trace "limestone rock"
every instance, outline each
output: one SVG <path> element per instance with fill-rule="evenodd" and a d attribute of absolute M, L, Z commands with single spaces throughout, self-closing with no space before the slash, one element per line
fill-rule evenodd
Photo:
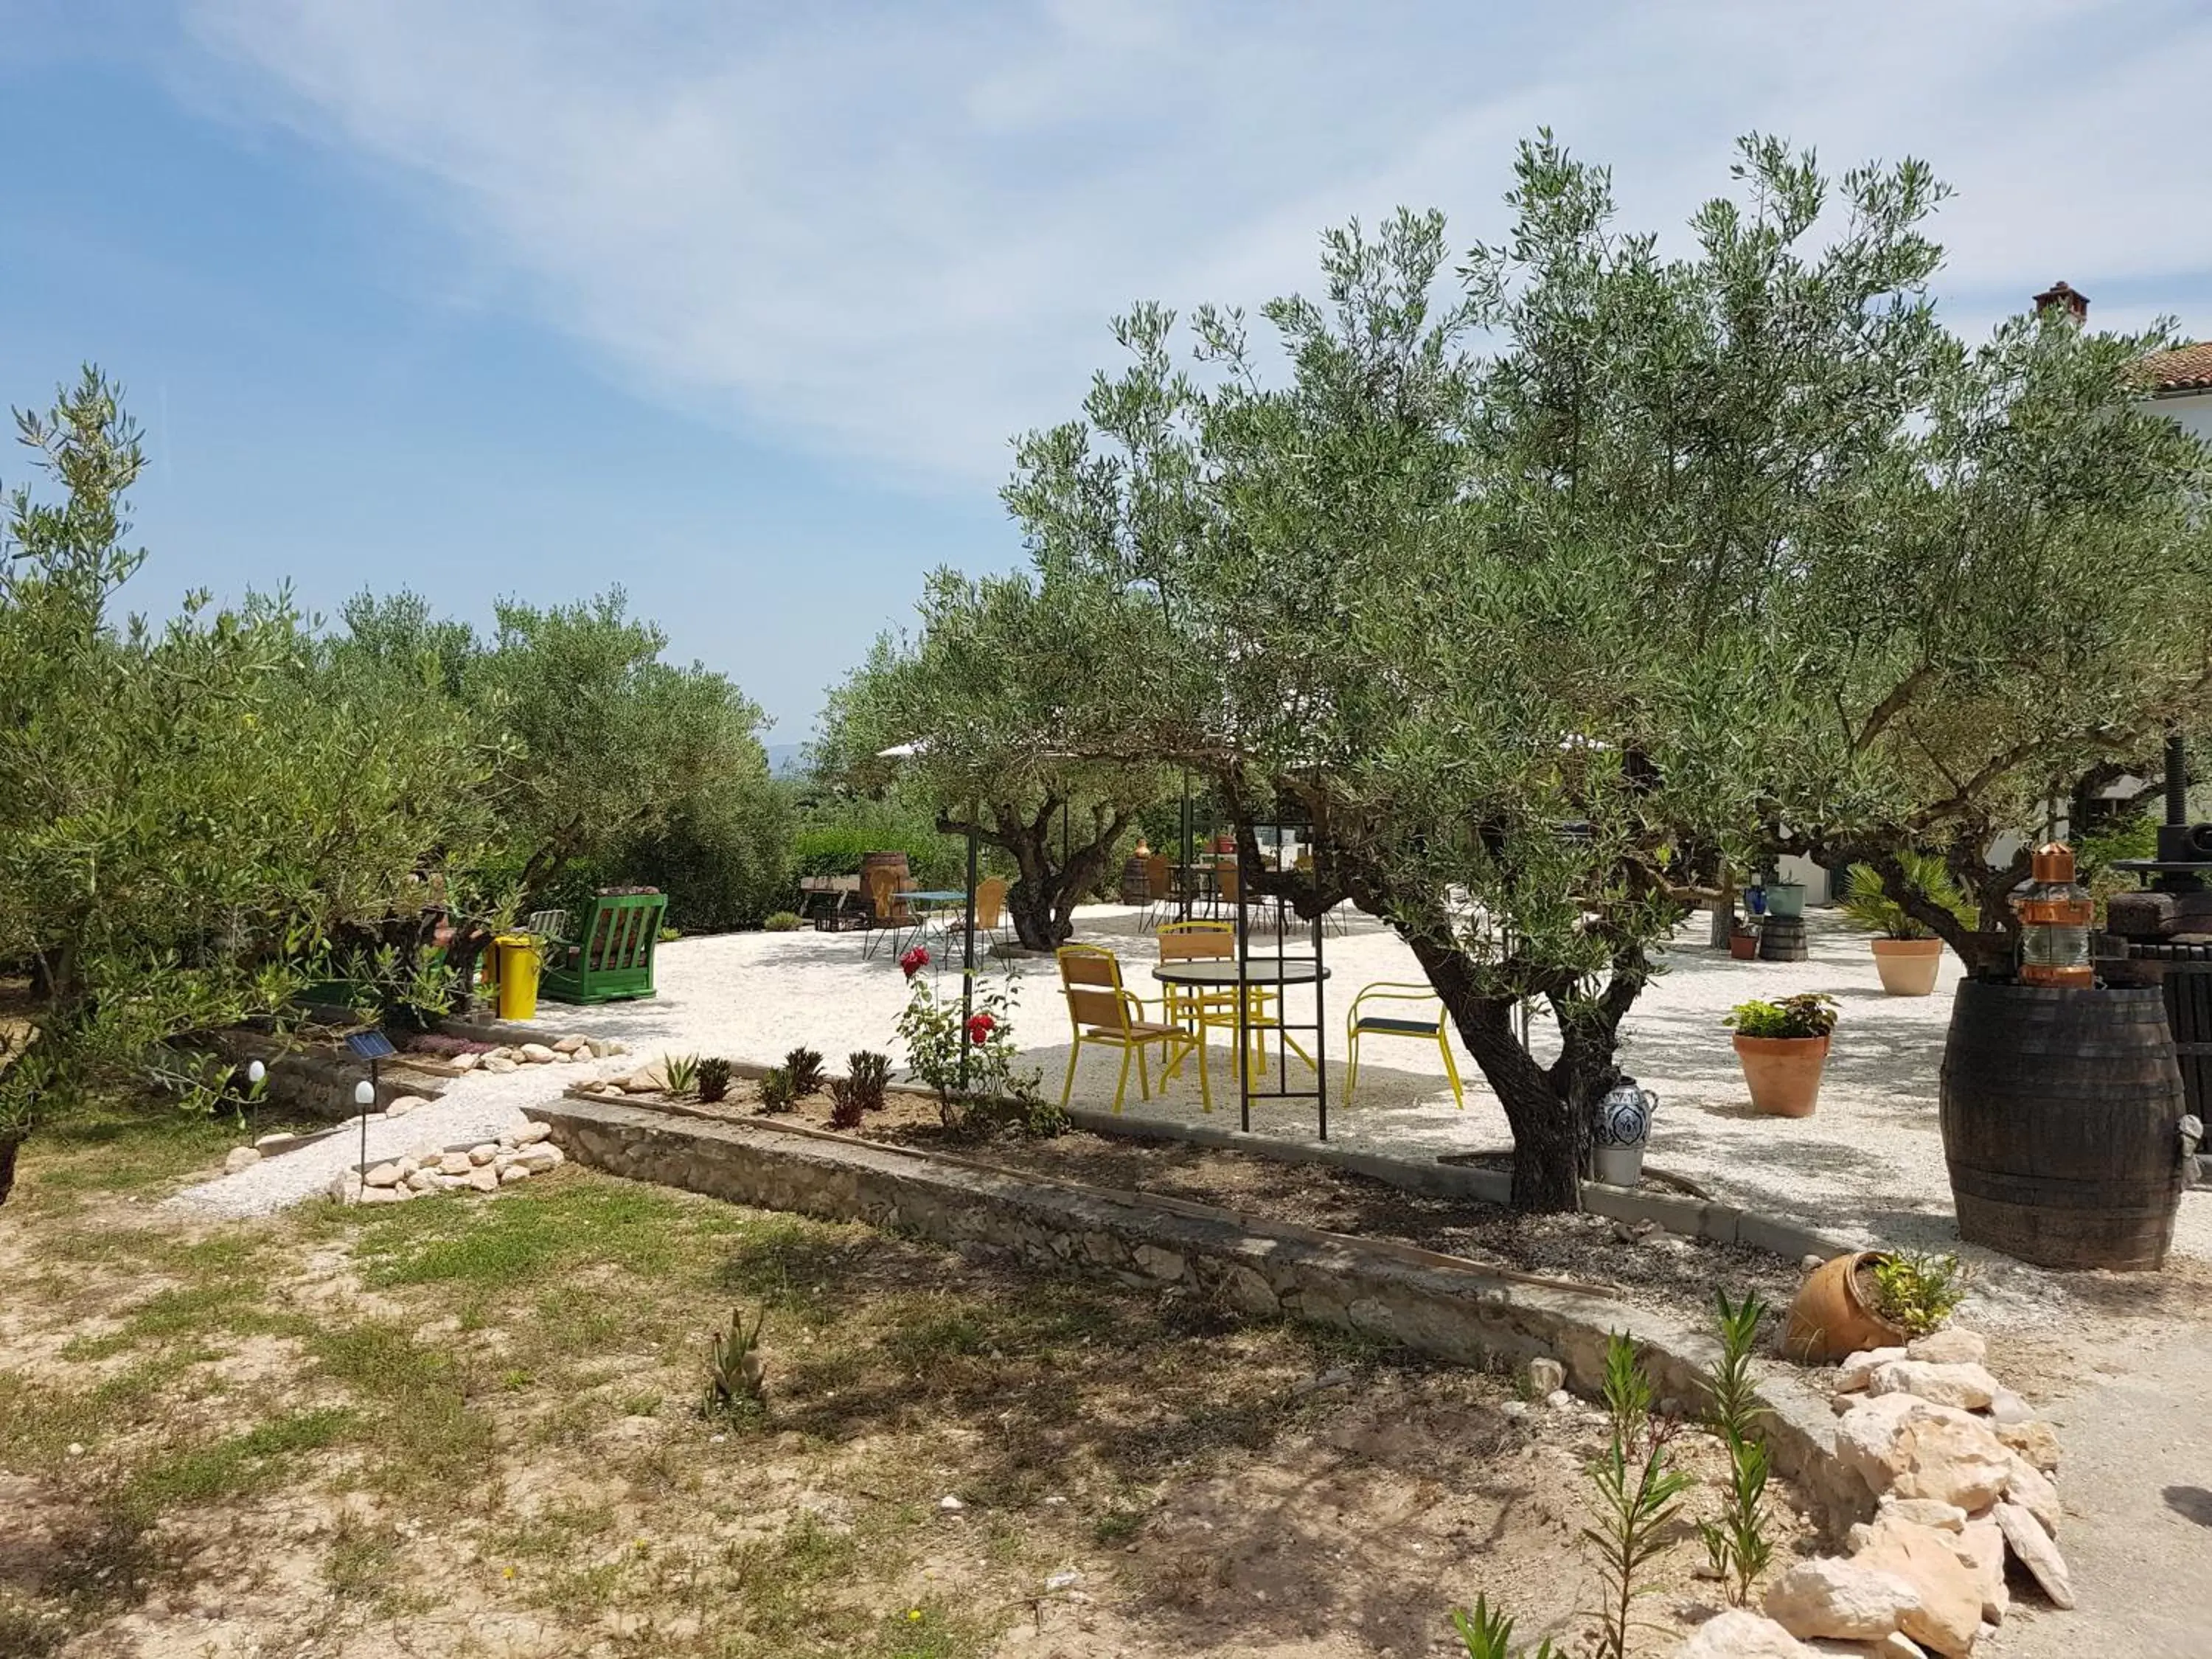
<path fill-rule="evenodd" d="M 333 1177 L 326 1190 L 332 1198 L 342 1203 L 356 1202 L 363 1188 L 357 1173 L 349 1170 L 342 1170 Z"/>
<path fill-rule="evenodd" d="M 2011 1389 L 2001 1386 L 1996 1391 L 1988 1409 L 1991 1420 L 2001 1425 L 2021 1425 L 2033 1421 L 2034 1415 L 2033 1410 L 2022 1397 Z"/>
<path fill-rule="evenodd" d="M 1565 1369 L 1560 1362 L 1549 1357 L 1539 1357 L 1530 1360 L 1526 1368 L 1528 1395 L 1535 1398 L 1545 1398 L 1565 1387 L 1566 1377 Z"/>
<path fill-rule="evenodd" d="M 2002 1496 L 2010 1478 L 2014 1455 L 2007 1451 L 1990 1431 L 1978 1425 L 1923 1418 L 1908 1420 L 1891 1445 L 1887 1460 L 1891 1490 L 1900 1497 L 1935 1498 L 1973 1513 Z"/>
<path fill-rule="evenodd" d="M 442 1154 L 439 1163 L 440 1173 L 453 1176 L 465 1176 L 472 1167 L 468 1153 L 465 1152 L 449 1152 Z"/>
<path fill-rule="evenodd" d="M 441 1190 L 441 1179 L 435 1171 L 428 1170 L 418 1170 L 406 1178 L 405 1184 L 408 1188 L 419 1194 Z"/>
<path fill-rule="evenodd" d="M 513 1133 L 517 1148 L 525 1148 L 547 1139 L 552 1133 L 551 1126 L 544 1122 L 532 1120 L 527 1121 Z"/>
<path fill-rule="evenodd" d="M 1909 1340 L 1906 1352 L 1911 1359 L 1941 1364 L 1981 1364 L 1986 1359 L 1986 1341 L 1978 1333 L 1953 1326 Z"/>
<path fill-rule="evenodd" d="M 1567 1390 L 1563 1388 L 1551 1391 L 1545 1397 L 1545 1404 L 1554 1410 L 1570 1409 L 1575 1405 L 1574 1396 Z"/>
<path fill-rule="evenodd" d="M 1961 1529 L 1953 1547 L 1976 1574 L 1983 1598 L 1982 1616 L 1986 1624 L 2001 1625 L 2008 1608 L 2009 1595 L 2005 1578 L 2005 1547 L 2001 1531 L 1992 1514 L 1976 1517 Z"/>
<path fill-rule="evenodd" d="M 360 1193 L 359 1201 L 365 1204 L 392 1203 L 401 1201 L 410 1195 L 403 1189 L 388 1187 L 364 1187 Z"/>
<path fill-rule="evenodd" d="M 256 1138 L 252 1144 L 254 1149 L 263 1153 L 264 1157 L 278 1152 L 288 1150 L 301 1142 L 307 1137 L 287 1132 L 273 1132 Z"/>
<path fill-rule="evenodd" d="M 2070 1610 L 2075 1604 L 2067 1567 L 2054 1542 L 2029 1510 L 2012 1502 L 2000 1502 L 1995 1506 L 1994 1517 L 2010 1553 L 2035 1579 L 2057 1607 Z"/>
<path fill-rule="evenodd" d="M 555 1054 L 565 1055 L 572 1054 L 588 1047 L 586 1040 L 580 1036 L 572 1035 L 558 1038 L 550 1046 Z"/>
<path fill-rule="evenodd" d="M 395 1118 L 405 1115 L 431 1103 L 427 1098 L 417 1095 L 405 1095 L 394 1099 L 386 1109 L 386 1116 Z"/>
<path fill-rule="evenodd" d="M 235 1173 L 248 1168 L 262 1160 L 264 1154 L 252 1146 L 234 1147 L 226 1157 L 224 1166 L 225 1173 Z"/>
<path fill-rule="evenodd" d="M 1857 1471 L 1876 1495 L 1889 1490 L 1893 1480 L 1892 1457 L 1896 1441 L 1906 1423 L 1918 1419 L 1948 1420 L 1987 1432 L 1979 1419 L 1954 1407 L 1936 1405 L 1908 1393 L 1857 1399 L 1848 1405 L 1837 1424 L 1837 1454 L 1841 1462 Z"/>
<path fill-rule="evenodd" d="M 1983 1600 L 1978 1578 L 1954 1548 L 1954 1534 L 1887 1517 L 1869 1527 L 1852 1528 L 1855 1562 L 1895 1574 L 1911 1586 L 1918 1597 L 1913 1606 L 1901 1613 L 1899 1625 L 1908 1637 L 1934 1652 L 1960 1659 L 1969 1653 L 1980 1632 Z"/>
<path fill-rule="evenodd" d="M 1857 1561 L 1823 1559 L 1798 1562 L 1771 1586 L 1763 1601 L 1765 1614 L 1795 1637 L 1874 1640 L 1899 1629 L 1904 1612 L 1918 1605 L 1919 1595 L 1912 1584 L 1893 1572 Z"/>
<path fill-rule="evenodd" d="M 1936 1403 L 1972 1411 L 1990 1405 L 1997 1386 L 1995 1377 L 1978 1364 L 1941 1364 L 1907 1358 L 1875 1368 L 1869 1382 L 1869 1392 L 1876 1397 L 1898 1393 L 1910 1394 Z"/>
<path fill-rule="evenodd" d="M 550 1144 L 542 1143 L 524 1149 L 516 1155 L 514 1164 L 532 1173 L 541 1173 L 554 1169 L 564 1161 L 564 1156 L 559 1148 Z"/>
<path fill-rule="evenodd" d="M 2060 1449 L 2055 1431 L 2050 1424 L 2039 1420 L 2017 1424 L 2000 1424 L 1996 1431 L 1999 1442 L 2044 1474 L 2054 1474 L 2059 1466 Z"/>
<path fill-rule="evenodd" d="M 1834 1656 L 1836 1659 L 1926 1659 L 1925 1650 L 1899 1631 L 1877 1640 L 1866 1642 L 1816 1639 L 1808 1644 L 1810 1651 L 1821 1656 Z"/>
<path fill-rule="evenodd" d="M 2045 1532 L 2055 1539 L 2061 1528 L 2062 1507 L 2056 1485 L 2017 1453 L 2009 1451 L 2009 1472 L 2004 1498 L 2026 1509 L 2041 1523 Z"/>
<path fill-rule="evenodd" d="M 518 1068 L 516 1061 L 495 1054 L 483 1061 L 481 1069 L 489 1073 L 500 1074 L 514 1072 Z"/>
<path fill-rule="evenodd" d="M 526 1042 L 520 1046 L 519 1053 L 522 1060 L 532 1064 L 549 1064 L 555 1059 L 555 1051 L 546 1045 L 536 1042 Z"/>
<path fill-rule="evenodd" d="M 497 1170 L 501 1184 L 511 1184 L 528 1178 L 531 1170 L 517 1164 L 509 1164 Z"/>
<path fill-rule="evenodd" d="M 1923 1498 L 1903 1498 L 1893 1493 L 1883 1496 L 1878 1506 L 1879 1516 L 1893 1516 L 1900 1520 L 1957 1534 L 1967 1524 L 1967 1511 L 1953 1504 Z"/>
<path fill-rule="evenodd" d="M 483 1193 L 495 1192 L 500 1185 L 498 1172 L 487 1166 L 472 1169 L 467 1179 L 467 1184 L 474 1190 Z"/>
<path fill-rule="evenodd" d="M 625 1093 L 635 1094 L 658 1092 L 664 1085 L 648 1069 L 632 1073 L 618 1080 L 620 1086 Z"/>
<path fill-rule="evenodd" d="M 1837 1393 L 1851 1393 L 1866 1389 L 1875 1370 L 1887 1364 L 1907 1358 L 1906 1350 L 1899 1346 L 1859 1351 L 1850 1355 L 1841 1364 L 1834 1386 Z"/>
<path fill-rule="evenodd" d="M 483 1062 L 483 1055 L 475 1052 L 465 1052 L 451 1057 L 448 1063 L 453 1069 L 464 1073 L 472 1071 Z"/>
<path fill-rule="evenodd" d="M 479 1166 L 489 1164 L 495 1160 L 500 1150 L 495 1142 L 483 1142 L 471 1146 L 467 1154 L 471 1164 Z"/>
<path fill-rule="evenodd" d="M 1729 1609 L 1705 1624 L 1677 1650 L 1676 1659 L 1808 1659 L 1814 1653 L 1775 1621 L 1744 1609 Z"/>
<path fill-rule="evenodd" d="M 388 1188 L 398 1186 L 404 1178 L 404 1174 L 398 1164 L 387 1162 L 379 1164 L 368 1170 L 362 1176 L 363 1184 L 371 1188 Z"/>

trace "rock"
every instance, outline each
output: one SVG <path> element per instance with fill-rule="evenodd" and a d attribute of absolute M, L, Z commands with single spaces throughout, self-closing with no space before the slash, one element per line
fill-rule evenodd
<path fill-rule="evenodd" d="M 547 1139 L 552 1133 L 551 1126 L 544 1122 L 532 1120 L 526 1121 L 512 1133 L 517 1148 L 525 1148 Z"/>
<path fill-rule="evenodd" d="M 410 1195 L 405 1190 L 389 1187 L 366 1187 L 361 1191 L 359 1201 L 365 1204 L 391 1203 L 401 1201 Z"/>
<path fill-rule="evenodd" d="M 1866 1390 L 1875 1371 L 1882 1366 L 1906 1358 L 1906 1351 L 1897 1346 L 1854 1352 L 1841 1363 L 1833 1388 L 1838 1394 Z"/>
<path fill-rule="evenodd" d="M 555 1051 L 546 1045 L 537 1042 L 526 1042 L 520 1046 L 519 1053 L 521 1059 L 532 1064 L 549 1064 L 555 1059 Z"/>
<path fill-rule="evenodd" d="M 499 1074 L 514 1072 L 518 1069 L 516 1062 L 500 1055 L 495 1054 L 483 1060 L 481 1069 L 489 1073 Z"/>
<path fill-rule="evenodd" d="M 465 1176 L 473 1166 L 466 1152 L 447 1152 L 441 1156 L 438 1167 L 441 1174 L 454 1176 Z"/>
<path fill-rule="evenodd" d="M 1902 1614 L 1919 1603 L 1914 1585 L 1891 1571 L 1856 1561 L 1824 1559 L 1798 1562 L 1771 1586 L 1763 1601 L 1765 1614 L 1795 1637 L 1874 1640 L 1899 1629 Z"/>
<path fill-rule="evenodd" d="M 1942 1364 L 1910 1359 L 1893 1361 L 1875 1369 L 1868 1383 L 1869 1394 L 1877 1396 L 1904 1392 L 1936 1403 L 1972 1411 L 1990 1405 L 1998 1386 L 1994 1376 L 1978 1364 Z"/>
<path fill-rule="evenodd" d="M 640 1094 L 659 1091 L 662 1086 L 661 1083 L 647 1071 L 641 1071 L 619 1079 L 619 1085 L 625 1093 Z"/>
<path fill-rule="evenodd" d="M 408 1188 L 419 1194 L 441 1190 L 441 1179 L 434 1170 L 418 1170 L 405 1179 Z"/>
<path fill-rule="evenodd" d="M 603 1044 L 601 1051 L 603 1056 L 617 1056 L 628 1054 L 630 1051 L 628 1043 L 617 1040 L 607 1042 Z"/>
<path fill-rule="evenodd" d="M 483 1165 L 494 1162 L 500 1150 L 496 1144 L 492 1142 L 483 1142 L 471 1146 L 467 1152 L 468 1161 L 473 1165 Z"/>
<path fill-rule="evenodd" d="M 1565 1369 L 1560 1362 L 1549 1357 L 1538 1357 L 1528 1362 L 1526 1371 L 1528 1395 L 1534 1398 L 1545 1398 L 1565 1387 L 1566 1377 Z"/>
<path fill-rule="evenodd" d="M 1864 1642 L 1824 1639 L 1815 1639 L 1808 1644 L 1808 1650 L 1820 1656 L 1835 1656 L 1837 1659 L 1926 1659 L 1925 1650 L 1899 1631 L 1879 1639 Z"/>
<path fill-rule="evenodd" d="M 514 1165 L 536 1174 L 550 1170 L 564 1161 L 564 1156 L 558 1147 L 547 1144 L 539 1144 L 524 1149 L 516 1155 Z"/>
<path fill-rule="evenodd" d="M 2034 1419 L 2033 1410 L 2021 1396 L 2009 1389 L 1999 1386 L 1988 1409 L 1991 1421 L 2001 1425 L 2012 1425 L 2027 1423 Z"/>
<path fill-rule="evenodd" d="M 1918 1599 L 1900 1615 L 1899 1626 L 1909 1638 L 1935 1652 L 1957 1659 L 1969 1653 L 1981 1629 L 1983 1598 L 1978 1577 L 1954 1548 L 1954 1535 L 1893 1518 L 1883 1518 L 1869 1527 L 1851 1528 L 1855 1559 L 1861 1565 L 1893 1573 L 1911 1586 Z"/>
<path fill-rule="evenodd" d="M 1545 1397 L 1546 1405 L 1556 1410 L 1571 1408 L 1575 1403 L 1573 1395 L 1564 1388 L 1550 1391 Z"/>
<path fill-rule="evenodd" d="M 225 1173 L 237 1173 L 261 1161 L 264 1155 L 260 1151 L 251 1146 L 233 1148 L 226 1158 L 224 1166 Z"/>
<path fill-rule="evenodd" d="M 1675 1659 L 1806 1659 L 1814 1653 L 1779 1624 L 1744 1609 L 1730 1609 L 1722 1613 L 1698 1628 L 1676 1652 Z"/>
<path fill-rule="evenodd" d="M 956 1496 L 948 1494 L 940 1498 L 938 1507 L 941 1512 L 957 1513 L 964 1510 L 964 1503 Z"/>
<path fill-rule="evenodd" d="M 570 1055 L 587 1048 L 586 1039 L 575 1036 L 568 1036 L 557 1039 L 550 1045 L 554 1053 L 563 1055 Z"/>
<path fill-rule="evenodd" d="M 467 1185 L 473 1190 L 483 1193 L 495 1192 L 501 1183 L 498 1171 L 487 1166 L 472 1169 L 467 1178 Z"/>
<path fill-rule="evenodd" d="M 509 1164 L 497 1170 L 498 1177 L 501 1184 L 511 1184 L 528 1178 L 531 1171 L 520 1164 Z"/>
<path fill-rule="evenodd" d="M 342 1171 L 332 1178 L 326 1189 L 330 1196 L 343 1204 L 358 1201 L 360 1195 L 364 1189 L 356 1173 L 350 1171 Z"/>
<path fill-rule="evenodd" d="M 1825 1264 L 1826 1258 L 1817 1254 L 1808 1254 L 1801 1258 L 1800 1266 L 1801 1273 L 1809 1274 Z"/>
<path fill-rule="evenodd" d="M 275 1152 L 288 1150 L 303 1141 L 307 1137 L 287 1132 L 273 1132 L 258 1137 L 252 1144 L 254 1150 L 260 1152 L 264 1157 Z"/>
<path fill-rule="evenodd" d="M 1905 1352 L 1911 1359 L 1941 1364 L 1981 1364 L 1986 1359 L 1986 1341 L 1979 1334 L 1954 1326 L 1908 1340 Z"/>
<path fill-rule="evenodd" d="M 1900 1497 L 1935 1498 L 1972 1513 L 1983 1509 L 2003 1494 L 2010 1476 L 2012 1457 L 1990 1431 L 1978 1425 L 1922 1417 L 1907 1422 L 1891 1445 L 1887 1462 L 1891 1478 L 1888 1488 Z"/>
<path fill-rule="evenodd" d="M 368 1170 L 362 1176 L 363 1184 L 371 1188 L 388 1188 L 399 1186 L 404 1178 L 404 1173 L 398 1164 L 380 1163 Z"/>
<path fill-rule="evenodd" d="M 2062 1508 L 2057 1490 L 2051 1481 L 2019 1453 L 2008 1451 L 2010 1472 L 2004 1493 L 2005 1499 L 2027 1510 L 2041 1523 L 2045 1532 L 2055 1539 L 2061 1528 Z"/>
<path fill-rule="evenodd" d="M 2075 1604 L 2067 1567 L 2054 1542 L 2032 1513 L 2017 1504 L 2001 1502 L 1995 1506 L 1994 1517 L 2010 1553 L 2034 1578 L 2054 1605 L 2062 1609 L 2072 1609 Z"/>
<path fill-rule="evenodd" d="M 1967 1522 L 1967 1511 L 1953 1504 L 1923 1498 L 1901 1498 L 1893 1493 L 1883 1496 L 1878 1507 L 1878 1516 L 1893 1516 L 1902 1521 L 1954 1533 L 1960 1532 Z"/>
<path fill-rule="evenodd" d="M 2021 1424 L 2002 1424 L 1995 1430 L 2000 1443 L 2045 1474 L 2055 1474 L 2059 1465 L 2059 1446 L 2055 1430 L 2046 1422 L 2033 1421 Z"/>
<path fill-rule="evenodd" d="M 1920 1419 L 1951 1420 L 1963 1425 L 1988 1431 L 1979 1419 L 1956 1408 L 1937 1405 L 1909 1394 L 1894 1394 L 1875 1397 L 1843 1396 L 1838 1402 L 1845 1407 L 1837 1424 L 1837 1456 L 1848 1466 L 1857 1470 L 1876 1495 L 1888 1490 L 1892 1482 L 1891 1456 L 1898 1437 L 1907 1422 Z"/>
<path fill-rule="evenodd" d="M 405 1115 L 431 1103 L 426 1097 L 415 1095 L 405 1095 L 394 1099 L 386 1109 L 387 1117 L 396 1118 Z"/>
<path fill-rule="evenodd" d="M 2000 1625 L 2008 1609 L 2009 1595 L 2005 1577 L 2005 1547 L 2002 1532 L 1992 1514 L 1975 1517 L 1962 1528 L 1953 1547 L 1976 1575 L 1983 1595 L 1982 1618 L 1987 1624 Z"/>
<path fill-rule="evenodd" d="M 448 1063 L 453 1069 L 464 1073 L 472 1071 L 482 1063 L 483 1057 L 481 1054 L 474 1052 L 464 1052 L 452 1057 Z"/>
<path fill-rule="evenodd" d="M 1527 1416 L 1531 1409 L 1528 1403 L 1516 1400 L 1504 1402 L 1499 1408 L 1502 1413 L 1510 1418 L 1522 1418 Z"/>

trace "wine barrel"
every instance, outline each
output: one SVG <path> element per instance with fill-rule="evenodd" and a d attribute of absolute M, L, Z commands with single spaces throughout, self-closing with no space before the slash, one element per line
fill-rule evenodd
<path fill-rule="evenodd" d="M 902 890 L 909 879 L 908 855 L 904 851 L 878 851 L 864 854 L 859 872 L 860 905 L 873 923 L 877 921 L 872 892 L 877 871 L 888 872 L 890 890 L 895 893 Z M 912 919 L 903 901 L 893 902 L 890 919 L 893 925 L 905 926 Z"/>
<path fill-rule="evenodd" d="M 1802 916 L 1769 913 L 1759 930 L 1758 959 L 1771 962 L 1805 961 L 1808 958 L 1808 934 Z"/>
<path fill-rule="evenodd" d="M 1969 981 L 1958 987 L 1942 1069 L 1941 1125 L 1960 1237 L 2040 1266 L 2067 1268 L 2156 1268 L 2167 1253 L 2184 1178 L 2179 1133 L 2185 1100 L 2162 995 L 2154 988 L 2080 989 Z"/>

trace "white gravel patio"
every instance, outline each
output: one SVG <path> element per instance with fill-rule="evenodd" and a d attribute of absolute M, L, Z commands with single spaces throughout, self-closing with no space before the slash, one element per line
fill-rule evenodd
<path fill-rule="evenodd" d="M 1936 996 L 1907 1000 L 1883 995 L 1864 937 L 1817 912 L 1808 918 L 1810 959 L 1800 963 L 1739 963 L 1703 945 L 1704 918 L 1686 927 L 1664 974 L 1641 998 L 1626 1029 L 1625 1064 L 1661 1097 L 1648 1162 L 1728 1201 L 1808 1223 L 1844 1237 L 1939 1248 L 1955 1247 L 1936 1114 L 1937 1071 L 1958 965 L 1948 957 Z M 873 1047 L 903 1060 L 891 1032 L 907 988 L 889 951 L 864 956 L 864 935 L 803 933 L 722 934 L 663 946 L 655 1000 L 588 1008 L 540 1005 L 545 1030 L 623 1039 L 633 1058 L 460 1080 L 434 1107 L 372 1129 L 371 1151 L 397 1152 L 427 1139 L 459 1139 L 592 1073 L 617 1074 L 660 1052 L 695 1053 L 771 1064 L 800 1042 L 822 1050 L 836 1070 L 849 1050 Z M 1331 1140 L 1367 1151 L 1413 1157 L 1506 1149 L 1510 1140 L 1502 1111 L 1458 1045 L 1468 1106 L 1455 1111 L 1437 1054 L 1422 1042 L 1367 1042 L 1355 1101 L 1343 1103 L 1343 1012 L 1360 986 L 1420 977 L 1410 953 L 1390 931 L 1364 917 L 1327 939 Z M 1721 1018 L 1738 1000 L 1806 990 L 1832 994 L 1844 1007 L 1816 1115 L 1790 1121 L 1753 1115 Z M 264 1210 L 317 1192 L 349 1157 L 333 1140 L 179 1194 L 183 1202 L 234 1212 Z M 1066 1063 L 1068 1024 L 1050 962 L 1018 963 L 1017 1038 L 1055 1096 Z M 1131 908 L 1094 905 L 1078 913 L 1078 936 L 1116 950 L 1129 988 L 1152 997 L 1156 948 Z M 1131 1085 L 1127 1115 L 1199 1119 L 1196 1079 L 1187 1075 L 1146 1103 Z M 2212 1260 L 2212 1192 L 2185 1196 L 2175 1241 L 2180 1252 Z M 1314 1134 L 1311 1102 L 1255 1107 L 1255 1130 L 1297 1139 Z M 1100 1107 L 1111 1102 L 1117 1056 L 1085 1054 L 1074 1098 Z M 2033 1296 L 2043 1278 L 1990 1257 L 1984 1294 Z M 1215 1123 L 1234 1124 L 1237 1108 L 1224 1043 L 1214 1049 Z M 956 955 L 933 941 L 932 973 L 941 994 L 957 995 Z M 1291 1018 L 1311 1019 L 1310 992 L 1292 991 Z M 1548 1036 L 1540 1021 L 1534 1039 L 1540 1054 Z"/>

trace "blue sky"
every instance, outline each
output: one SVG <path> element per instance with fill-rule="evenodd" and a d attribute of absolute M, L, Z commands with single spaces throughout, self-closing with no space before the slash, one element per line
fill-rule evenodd
<path fill-rule="evenodd" d="M 806 737 L 824 688 L 908 610 L 927 567 L 1011 565 L 1020 549 L 994 498 L 1015 431 L 1068 415 L 1110 350 L 1105 320 L 1135 297 L 1256 304 L 1310 281 L 1319 228 L 1402 204 L 1444 208 L 1459 245 L 1498 234 L 1513 141 L 1542 125 L 1613 170 L 1627 224 L 1670 228 L 1724 181 L 1730 139 L 1756 127 L 1816 146 L 1830 165 L 1919 154 L 1959 188 L 1937 227 L 1952 255 L 1941 286 L 1956 324 L 1977 331 L 2057 276 L 2092 295 L 2094 321 L 2138 327 L 2162 313 L 2212 337 L 2212 186 L 2201 88 L 2212 82 L 2212 9 L 2191 3 L 1674 4 L 1097 4 L 798 7 L 659 1 L 0 0 L 0 141 L 9 159 L 0 229 L 0 399 L 27 404 L 93 358 L 125 383 L 154 453 L 137 521 L 155 556 L 131 597 L 157 611 L 194 585 L 228 596 L 285 581 L 325 611 L 359 586 L 415 586 L 477 621 L 500 594 L 572 599 L 619 580 L 686 656 L 727 671 L 778 719 L 771 742 Z"/>

